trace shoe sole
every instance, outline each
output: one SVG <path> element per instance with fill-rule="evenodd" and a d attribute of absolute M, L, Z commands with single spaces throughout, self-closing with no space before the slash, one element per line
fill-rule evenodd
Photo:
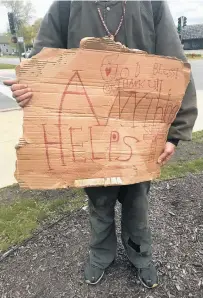
<path fill-rule="evenodd" d="M 102 273 L 102 274 L 96 282 L 90 282 L 89 280 L 85 280 L 85 282 L 89 285 L 95 285 L 99 283 L 103 277 L 105 272 Z"/>
<path fill-rule="evenodd" d="M 152 287 L 147 286 L 142 280 L 138 272 L 138 278 L 141 283 L 145 288 L 149 289 L 153 289 L 157 287 L 158 287 L 159 283 L 159 279 L 157 274 L 158 283 L 153 285 Z M 127 254 L 128 261 L 130 262 L 130 265 L 131 263 L 133 267 L 137 269 L 135 265 L 131 262 Z"/>
<path fill-rule="evenodd" d="M 159 283 L 159 281 L 158 279 L 158 283 L 155 284 L 151 287 L 147 286 L 142 280 L 139 274 L 138 275 L 139 280 L 144 287 L 148 289 L 153 289 L 157 287 L 158 287 Z"/>

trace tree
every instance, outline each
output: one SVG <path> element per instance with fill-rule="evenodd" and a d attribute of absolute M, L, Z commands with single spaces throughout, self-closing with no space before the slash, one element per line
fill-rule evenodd
<path fill-rule="evenodd" d="M 13 12 L 14 16 L 15 16 L 15 20 L 18 32 L 19 30 L 20 32 L 21 27 L 29 24 L 35 12 L 34 6 L 30 0 L 25 3 L 24 2 L 23 0 L 22 1 L 16 0 L 0 0 L 0 4 L 4 6 L 9 10 L 7 11 Z"/>
<path fill-rule="evenodd" d="M 25 40 L 25 44 L 32 44 L 33 37 L 32 36 L 32 28 L 29 24 L 32 19 L 35 12 L 35 9 L 31 1 L 29 0 L 25 2 L 23 1 L 25 0 L 18 1 L 20 0 L 0 0 L 0 4 L 6 7 L 8 11 L 13 13 L 14 14 L 14 18 L 16 29 L 17 35 L 19 36 L 23 36 Z M 19 48 L 20 53 L 21 52 L 25 49 L 24 48 L 23 44 L 19 44 L 18 46 Z"/>
<path fill-rule="evenodd" d="M 32 43 L 34 43 L 34 41 L 39 31 L 41 25 L 42 19 L 43 18 L 40 18 L 36 20 L 32 26 Z"/>
<path fill-rule="evenodd" d="M 21 28 L 20 33 L 24 38 L 25 45 L 26 44 L 32 44 L 32 34 L 33 36 L 32 30 L 32 26 L 28 25 L 22 25 Z"/>
<path fill-rule="evenodd" d="M 38 19 L 31 25 L 25 25 L 21 26 L 21 33 L 24 38 L 25 44 L 30 46 L 31 45 L 33 44 L 39 30 L 41 23 L 42 19 L 40 19 L 42 18 Z"/>
<path fill-rule="evenodd" d="M 33 28 L 33 38 L 35 38 L 40 28 L 41 22 L 42 22 L 42 18 L 40 18 L 36 20 L 32 26 Z"/>

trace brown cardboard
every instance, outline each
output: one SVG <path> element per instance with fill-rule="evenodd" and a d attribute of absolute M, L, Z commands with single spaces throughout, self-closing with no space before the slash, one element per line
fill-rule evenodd
<path fill-rule="evenodd" d="M 107 185 L 125 185 L 154 179 L 160 175 L 160 166 L 156 163 L 166 141 L 168 130 L 178 111 L 190 79 L 190 66 L 176 59 L 152 55 L 140 51 L 128 49 L 120 44 L 107 39 L 90 39 L 81 40 L 81 49 L 64 50 L 60 49 L 45 49 L 35 57 L 22 63 L 17 69 L 17 77 L 20 83 L 24 83 L 33 89 L 33 97 L 29 104 L 24 110 L 23 136 L 16 148 L 17 152 L 17 166 L 15 175 L 21 187 L 36 189 L 48 189 L 65 188 L 70 186 L 81 187 Z"/>

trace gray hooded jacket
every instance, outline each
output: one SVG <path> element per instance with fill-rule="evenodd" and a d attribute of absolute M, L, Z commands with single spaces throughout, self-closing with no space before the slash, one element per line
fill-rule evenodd
<path fill-rule="evenodd" d="M 114 33 L 117 28 L 123 12 L 122 1 L 92 1 L 71 1 L 64 6 L 63 1 L 55 1 L 50 8 L 43 20 L 31 54 L 32 56 L 40 52 L 43 47 L 62 48 L 78 48 L 81 39 L 85 37 L 102 37 L 107 35 L 105 30 L 98 15 L 97 6 L 101 9 L 105 22 L 110 32 Z M 126 8 L 126 13 L 124 21 L 115 41 L 119 41 L 128 47 L 143 50 L 153 54 L 176 57 L 184 61 L 187 61 L 182 48 L 176 28 L 166 1 L 154 1 L 152 8 L 152 1 L 127 1 Z M 183 100 L 181 108 L 169 131 L 168 140 L 176 144 L 180 140 L 191 140 L 192 131 L 197 115 L 196 93 L 193 79 L 191 75 L 191 80 L 189 84 Z"/>

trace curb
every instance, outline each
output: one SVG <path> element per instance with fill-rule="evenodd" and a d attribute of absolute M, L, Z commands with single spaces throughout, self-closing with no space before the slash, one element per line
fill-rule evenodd
<path fill-rule="evenodd" d="M 20 185 L 16 182 L 13 183 L 6 186 L 0 187 L 0 190 L 2 190 L 10 187 L 14 187 Z"/>
<path fill-rule="evenodd" d="M 15 107 L 17 108 L 4 109 L 0 109 L 0 112 L 7 112 L 14 111 L 18 111 L 23 110 L 19 107 Z"/>

